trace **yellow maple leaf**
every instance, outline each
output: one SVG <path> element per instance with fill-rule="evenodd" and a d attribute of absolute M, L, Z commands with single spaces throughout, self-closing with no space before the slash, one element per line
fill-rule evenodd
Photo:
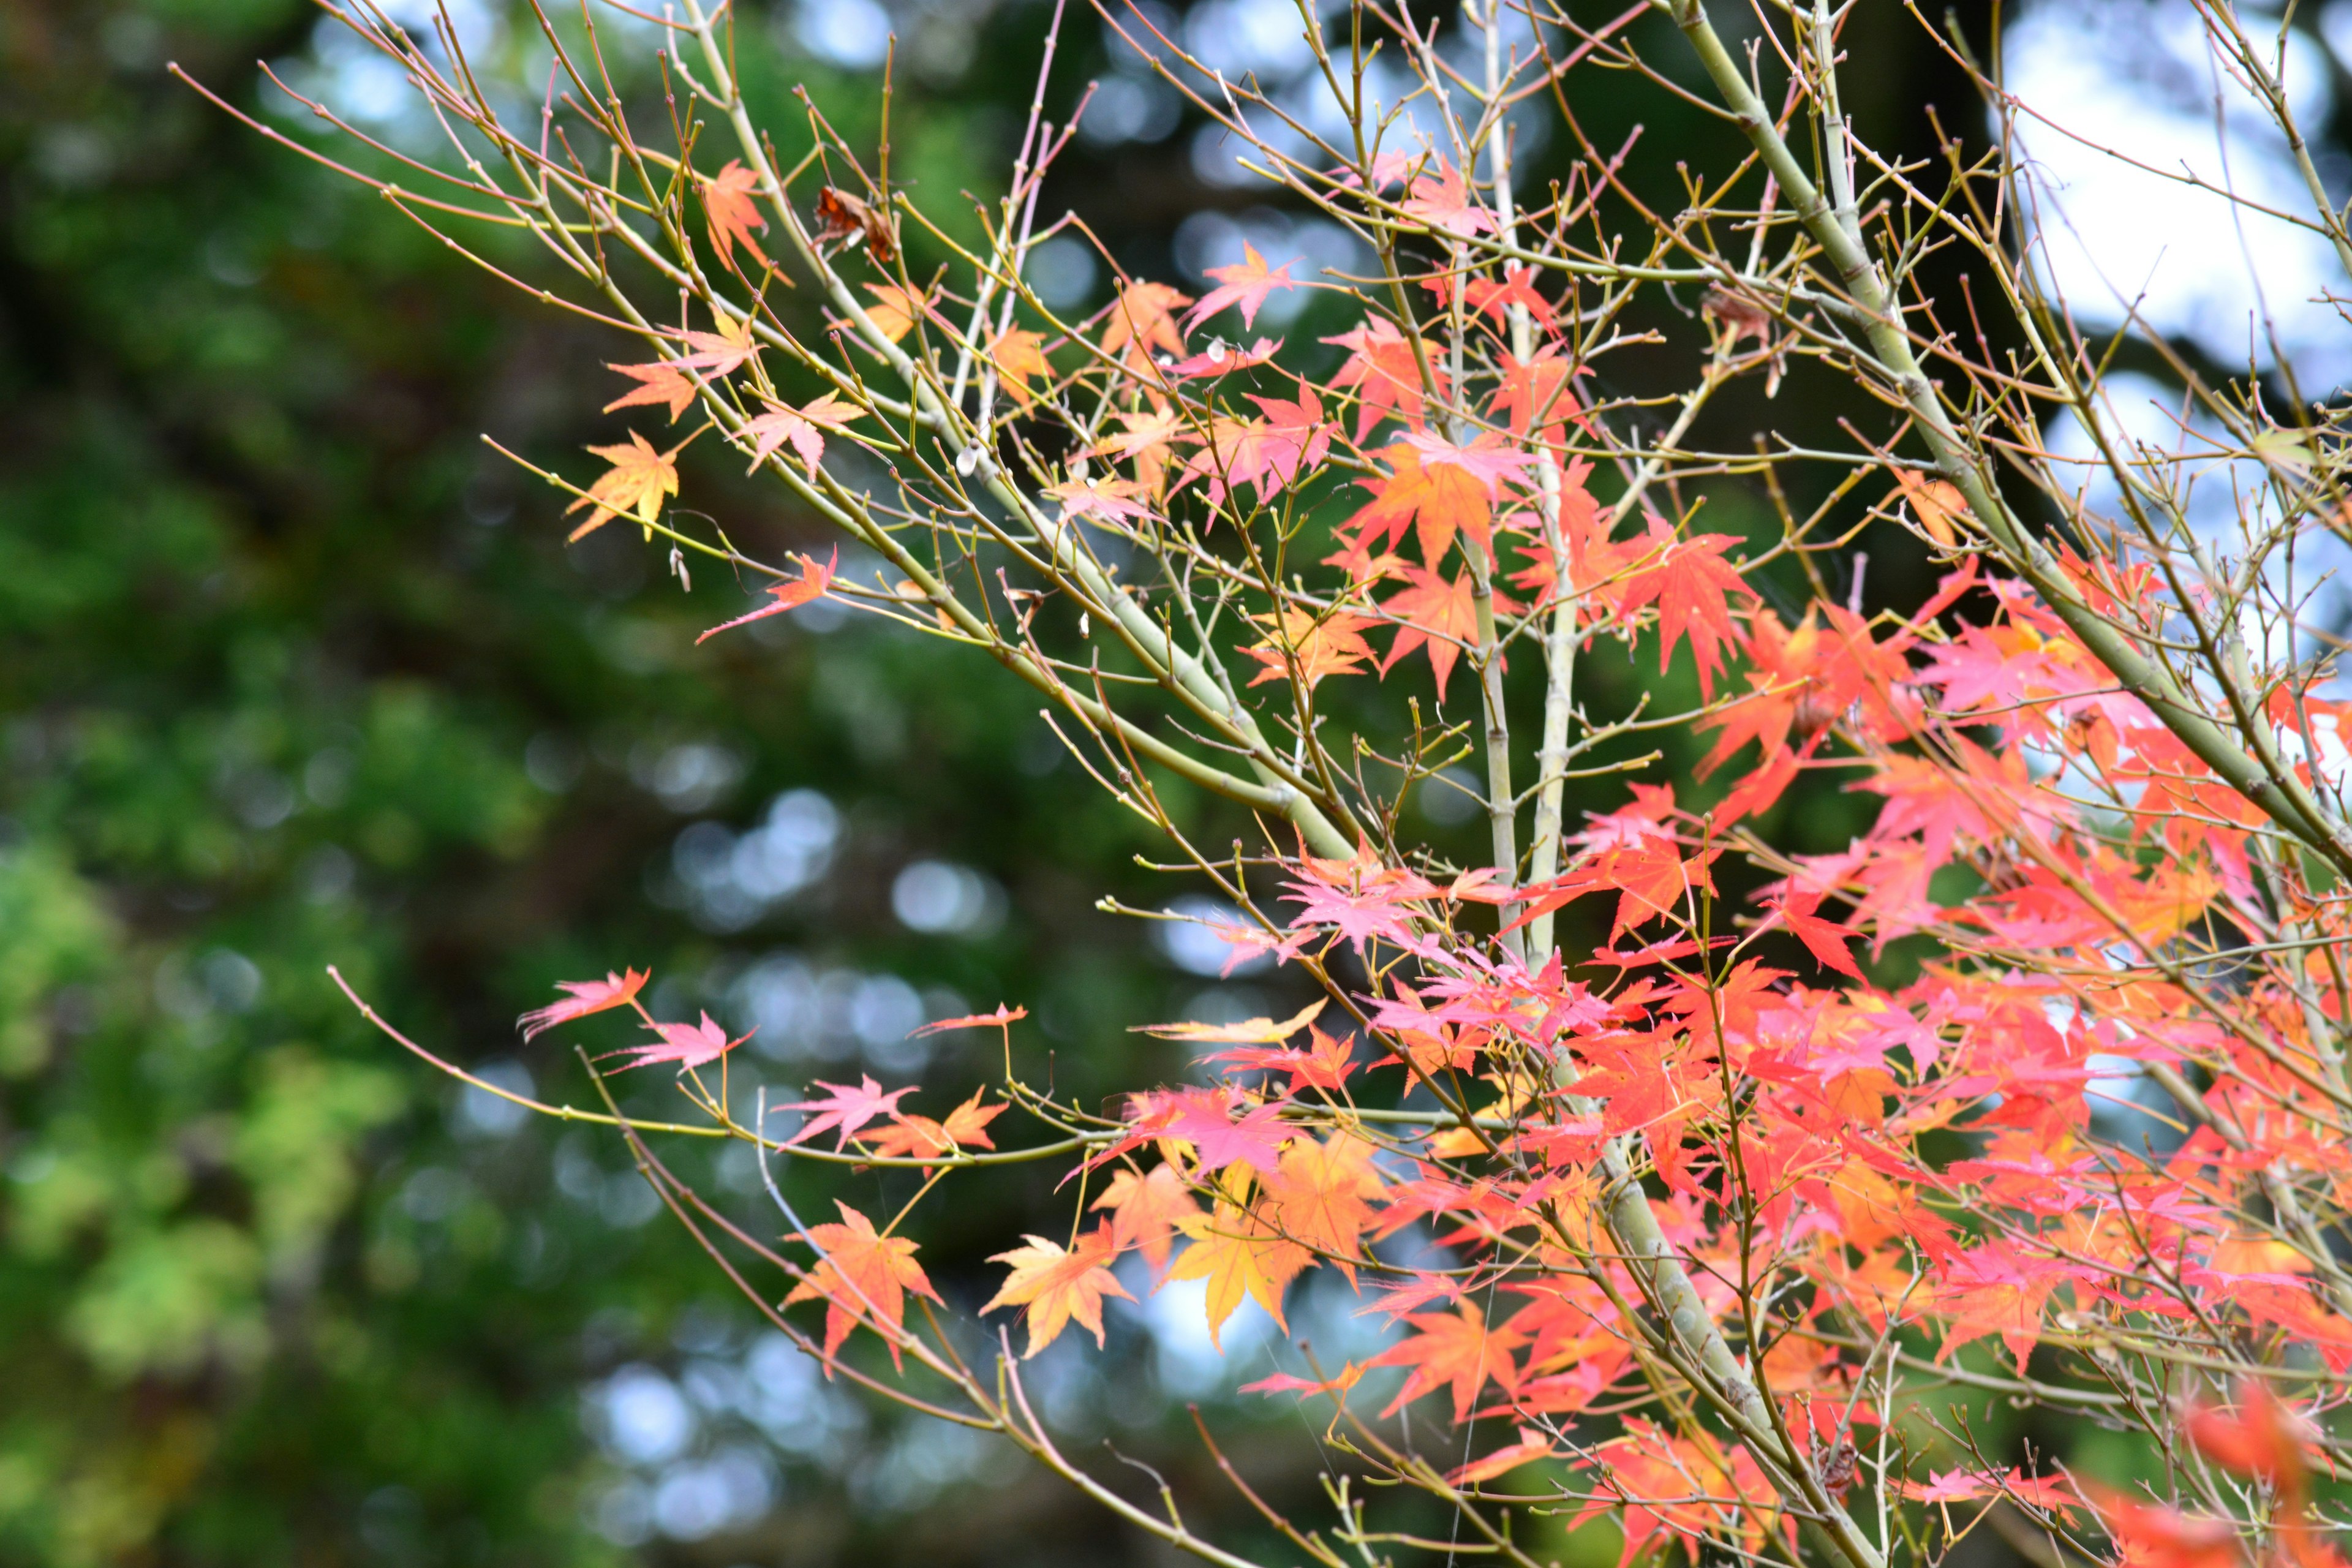
<path fill-rule="evenodd" d="M 1278 1045 L 1309 1025 L 1326 1006 L 1328 998 L 1318 1000 L 1289 1019 L 1277 1021 L 1261 1016 L 1224 1025 L 1188 1022 L 1138 1026 L 1133 1032 L 1143 1032 L 1163 1038 L 1186 1042 L 1249 1045 Z"/>
<path fill-rule="evenodd" d="M 586 448 L 613 466 L 591 485 L 586 494 L 565 510 L 567 513 L 593 505 L 592 516 L 571 533 L 568 541 L 575 542 L 593 531 L 618 514 L 632 513 L 646 525 L 646 538 L 651 539 L 650 524 L 658 517 L 664 496 L 678 494 L 678 477 L 674 460 L 684 443 L 665 452 L 656 451 L 642 436 L 633 431 L 626 445 Z"/>
<path fill-rule="evenodd" d="M 1286 1332 L 1288 1328 L 1282 1309 L 1282 1296 L 1288 1282 L 1316 1261 L 1306 1248 L 1278 1234 L 1244 1206 L 1220 1201 L 1212 1215 L 1189 1216 L 1178 1225 L 1192 1241 L 1168 1274 L 1171 1280 L 1206 1279 L 1207 1289 L 1204 1305 L 1212 1342 L 1221 1351 L 1221 1328 L 1245 1298 L 1256 1300 Z"/>

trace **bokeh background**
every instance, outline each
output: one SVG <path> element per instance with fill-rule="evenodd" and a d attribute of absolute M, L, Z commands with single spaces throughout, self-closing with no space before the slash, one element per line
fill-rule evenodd
<path fill-rule="evenodd" d="M 1009 679 L 912 637 L 813 610 L 698 650 L 693 635 L 741 605 L 740 587 L 701 572 L 689 593 L 622 526 L 565 550 L 558 499 L 485 449 L 480 435 L 576 472 L 582 443 L 616 439 L 611 341 L 503 290 L 378 200 L 229 121 L 165 73 L 171 60 L 292 137 L 317 128 L 255 68 L 264 59 L 397 146 L 426 133 L 403 84 L 299 0 L 0 0 L 0 1562 L 47 1564 L 953 1564 L 1154 1562 L 1152 1550 L 979 1438 L 861 1405 L 758 1323 L 656 1206 L 613 1138 L 539 1121 L 429 1073 L 362 1025 L 325 978 L 331 963 L 416 1037 L 499 1083 L 579 1100 L 580 1068 L 553 1040 L 520 1049 L 511 1020 L 559 979 L 650 964 L 661 1010 L 760 1028 L 745 1067 L 782 1088 L 866 1070 L 950 1102 L 987 1076 L 987 1037 L 908 1041 L 924 1020 L 1009 1001 L 1030 1006 L 1059 1085 L 1084 1097 L 1189 1068 L 1129 1024 L 1295 1006 L 1279 975 L 1220 976 L 1221 950 L 1097 911 L 1103 894 L 1150 906 L 1187 895 L 1135 863 L 1156 846 L 1099 798 Z M 871 135 L 886 40 L 900 39 L 894 164 L 920 199 L 950 209 L 999 191 L 1051 11 L 1042 0 L 742 0 L 742 71 L 782 133 L 795 83 L 851 136 Z M 1045 206 L 1076 208 L 1131 271 L 1192 286 L 1241 247 L 1349 267 L 1343 233 L 1267 203 L 1219 139 L 1074 6 L 1048 100 L 1058 114 L 1094 79 L 1097 101 Z M 1250 1307 L 1217 1355 L 1175 1287 L 1115 1315 L 1106 1357 L 1059 1345 L 1036 1379 L 1072 1449 L 1146 1457 L 1237 1542 L 1255 1528 L 1208 1472 L 1181 1407 L 1207 1403 L 1276 1495 L 1312 1496 L 1311 1446 L 1297 1415 L 1229 1392 L 1274 1364 L 1270 1325 Z M 2153 324 L 2217 365 L 2244 358 L 2249 260 L 2287 301 L 2342 279 L 2290 233 L 2224 244 L 2194 203 L 2150 195 L 2053 135 L 2032 149 L 2086 219 L 2053 268 L 2091 318 L 2147 281 Z M 2091 115 L 2210 153 L 2212 101 L 2184 5 L 2048 3 L 2008 26 L 2009 68 Z M 1874 144 L 1921 156 L 1984 122 L 1952 60 L 1894 5 L 1862 0 L 1848 104 Z M 982 1261 L 1055 1210 L 1043 1173 L 971 1182 L 918 1226 L 934 1280 L 964 1308 L 991 1288 Z M 1643 129 L 1631 177 L 1669 193 L 1676 157 L 1725 161 L 1718 132 L 1627 77 L 1583 76 L 1573 106 L 1596 145 Z M 1304 64 L 1289 0 L 1200 0 L 1152 13 L 1215 66 L 1288 80 Z M 2305 8 L 2295 80 L 2337 176 L 2352 6 Z M 689 479 L 689 500 L 740 538 L 775 550 L 815 543 L 810 521 L 715 461 Z M 545 67 L 503 0 L 453 0 L 451 16 L 488 71 L 520 84 Z M 1923 591 L 1916 548 L 1891 529 L 1865 536 L 1867 602 L 1898 605 Z M 1800 850 L 1842 847 L 1858 807 L 1833 794 L 1792 800 L 1770 827 Z M 1039 289 L 1072 306 L 1106 298 L 1105 270 L 1074 244 L 1035 258 Z M 2280 339 L 2308 386 L 2343 377 L 2341 324 L 2323 313 Z M 747 1159 L 686 1148 L 681 1170 L 750 1215 L 757 1176 Z M 1729 403 L 1716 434 L 1832 424 L 1846 407 Z M 1353 1300 L 1318 1286 L 1295 1316 L 1322 1347 L 1361 1344 Z M 904 1197 L 894 1180 L 787 1174 L 803 1201 Z M 1538 183 L 1570 143 L 1531 117 L 1522 154 Z M 1653 323 L 1686 350 L 1703 342 L 1694 300 L 1667 301 Z M 2224 129 L 2242 176 L 2270 154 L 2243 119 Z M 1465 832 L 1457 796 L 1418 804 L 1433 836 Z M 606 18 L 614 57 L 650 54 L 646 30 Z M 1605 1535 L 1565 1549 L 1573 1561 L 1614 1562 Z M 1959 19 L 1979 52 L 1997 41 L 1974 6 Z M 1687 742 L 1652 775 L 1690 782 Z M 1348 323 L 1280 321 L 1296 342 Z"/>

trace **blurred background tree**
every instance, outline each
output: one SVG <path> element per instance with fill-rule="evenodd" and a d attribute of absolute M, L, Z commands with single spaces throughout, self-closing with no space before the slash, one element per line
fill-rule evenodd
<path fill-rule="evenodd" d="M 613 340 L 461 267 L 394 209 L 212 110 L 164 73 L 169 60 L 295 138 L 314 128 L 251 64 L 262 58 L 397 146 L 422 136 L 411 99 L 300 0 L 5 0 L 0 6 L 0 1033 L 1 1559 L 43 1564 L 1129 1562 L 1140 1549 L 1077 1501 L 955 1431 L 863 1411 L 734 1302 L 604 1136 L 551 1127 L 477 1090 L 456 1096 L 355 1018 L 323 974 L 331 962 L 417 1036 L 500 1084 L 583 1099 L 577 1062 L 517 1045 L 511 1020 L 558 979 L 650 963 L 662 1011 L 758 1027 L 759 1072 L 781 1087 L 864 1071 L 953 1092 L 985 1075 L 987 1046 L 909 1042 L 924 1020 L 1012 1000 L 1033 1007 L 1065 1088 L 1181 1074 L 1184 1059 L 1129 1024 L 1281 1009 L 1276 980 L 1221 974 L 1223 951 L 1097 911 L 1100 895 L 1155 905 L 1183 892 L 1134 863 L 1153 843 L 1103 803 L 1013 684 L 887 628 L 807 612 L 697 652 L 693 635 L 741 607 L 737 584 L 664 573 L 625 527 L 565 550 L 556 499 L 481 447 L 480 433 L 550 465 L 614 436 Z M 894 169 L 928 193 L 990 194 L 1026 104 L 1050 5 L 983 0 L 746 2 L 738 32 L 745 78 L 781 124 L 796 84 L 840 127 L 875 126 L 879 66 L 898 33 Z M 1050 105 L 1102 86 L 1047 205 L 1079 210 L 1128 271 L 1193 286 L 1242 246 L 1353 268 L 1337 227 L 1268 206 L 1176 95 L 1075 7 Z M 1212 1352 L 1189 1300 L 1114 1313 L 1116 1379 L 1049 1354 L 1035 1381 L 1057 1418 L 1214 1491 L 1180 1410 L 1267 1370 L 1248 1317 Z M 1917 155 L 1982 122 L 1947 59 L 1897 6 L 1867 16 L 1869 135 Z M 1208 61 L 1271 80 L 1303 65 L 1288 3 L 1200 0 L 1181 13 L 1144 5 Z M 1022 1173 L 981 1187 L 923 1253 L 943 1290 L 985 1295 L 979 1266 L 1045 1204 Z M 1651 95 L 1626 178 L 1666 204 L 1706 121 Z M 543 68 L 490 0 L 450 9 L 477 57 L 521 83 Z M 1056 241 L 1034 258 L 1036 286 L 1059 302 L 1104 300 L 1111 280 L 1080 246 Z M 1892 528 L 1863 540 L 1874 606 L 1919 595 L 1916 547 Z M 1856 825 L 1849 801 L 1819 794 L 1782 811 L 1790 847 L 1832 850 Z M 743 490 L 714 521 L 768 544 L 812 543 L 808 523 Z M 1573 104 L 1581 137 L 1612 151 L 1637 130 L 1632 100 Z M 1369 1333 L 1342 1294 L 1299 1304 L 1320 1344 Z M 1576 147 L 1550 111 L 1528 116 L 1530 178 Z M 1717 437 L 1845 413 L 1725 407 Z M 725 1160 L 693 1173 L 750 1207 L 757 1171 Z M 1435 792 L 1420 807 L 1475 846 L 1466 800 Z M 1629 324 L 1700 344 L 1696 299 L 1686 317 Z M 1717 527 L 1762 521 L 1762 500 L 1731 493 Z M 1656 776 L 1685 777 L 1698 752 L 1688 737 Z M 693 493 L 727 495 L 719 460 Z"/>

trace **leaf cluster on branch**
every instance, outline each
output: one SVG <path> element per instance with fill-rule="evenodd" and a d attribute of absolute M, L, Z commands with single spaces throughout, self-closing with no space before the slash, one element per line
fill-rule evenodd
<path fill-rule="evenodd" d="M 1325 1409 L 1327 1520 L 1293 1518 L 1226 1473 L 1295 1556 L 1333 1565 L 1464 1550 L 1532 1563 L 1513 1516 L 1614 1513 L 1630 1556 L 1662 1542 L 1769 1563 L 1929 1561 L 2008 1508 L 2058 1555 L 2157 1565 L 2340 1562 L 2324 1487 L 2352 1366 L 2347 747 L 2299 542 L 2350 534 L 2334 410 L 2252 374 L 2222 385 L 2175 362 L 2202 446 L 2136 440 L 2105 388 L 2109 356 L 2042 281 L 2029 191 L 2006 134 L 2028 112 L 1950 37 L 2005 136 L 1932 167 L 1889 161 L 1853 137 L 1839 95 L 1848 5 L 1767 5 L 1742 58 L 1696 0 L 1656 0 L 1593 26 L 1549 1 L 1467 0 L 1451 31 L 1375 0 L 1300 20 L 1327 102 L 1308 108 L 1204 68 L 1141 12 L 1102 0 L 1104 21 L 1228 133 L 1256 174 L 1361 242 L 1365 274 L 1304 277 L 1251 249 L 1204 299 L 1123 274 L 1102 310 L 1066 316 L 1026 280 L 1036 246 L 1088 230 L 1038 199 L 1074 129 L 1045 117 L 1061 9 L 1003 195 L 976 206 L 981 244 L 891 182 L 888 144 L 853 149 L 811 109 L 789 165 L 735 87 L 728 12 L 688 0 L 660 16 L 662 100 L 625 103 L 594 19 L 541 19 L 556 66 L 542 112 L 514 124 L 472 80 L 453 29 L 417 40 L 359 0 L 337 15 L 403 68 L 449 130 L 456 163 L 362 179 L 455 246 L 468 220 L 523 227 L 566 282 L 543 297 L 635 339 L 613 409 L 664 410 L 683 438 L 634 430 L 585 483 L 543 472 L 588 518 L 773 581 L 774 602 L 713 631 L 827 596 L 995 662 L 1035 689 L 1072 754 L 1238 912 L 1217 938 L 1311 976 L 1326 999 L 1291 1019 L 1162 1027 L 1202 1047 L 1216 1079 L 1087 1108 L 1041 1086 L 1010 1007 L 937 1026 L 1002 1031 L 1000 1098 L 919 1112 L 872 1079 L 743 1113 L 723 1029 L 656 1019 L 636 973 L 579 984 L 529 1027 L 628 1005 L 654 1034 L 630 1065 L 676 1064 L 692 1117 L 656 1127 L 606 1109 L 539 1108 L 616 1123 L 657 1193 L 751 1300 L 838 1376 L 936 1417 L 1001 1434 L 1134 1526 L 1213 1563 L 1246 1561 L 1066 1453 L 1029 1397 L 1010 1333 L 947 1317 L 897 1214 L 806 1224 L 772 1181 L 780 1239 L 671 1176 L 659 1136 L 734 1137 L 774 1158 L 920 1171 L 919 1202 L 945 1203 L 966 1167 L 1043 1160 L 1066 1167 L 1069 1227 L 1012 1250 L 988 1313 L 1020 1310 L 1032 1356 L 1076 1325 L 1097 1341 L 1128 1252 L 1156 1279 L 1202 1279 L 1212 1336 L 1249 1300 L 1278 1321 L 1301 1275 L 1333 1269 L 1401 1334 L 1370 1360 L 1258 1385 Z M 1722 142 L 1691 153 L 1679 211 L 1647 206 L 1576 120 L 1578 72 L 1628 71 L 1713 113 Z M 2128 1495 L 1988 1455 L 1947 1400 L 1957 1387 L 2137 1430 L 2159 1460 Z M 854 552 L 765 563 L 677 509 L 681 447 L 711 433 Z M 1882 412 L 1839 447 L 1703 446 L 1709 403 L 1748 380 L 1860 388 Z M 1836 602 L 1821 570 L 1872 514 L 1901 520 L 1944 564 L 1934 596 L 1905 614 Z M 2352 264 L 2352 243 L 2289 118 L 2283 51 L 2219 4 L 2203 12 L 2215 59 L 2278 116 L 2311 186 L 2310 226 Z M 1871 827 L 1832 855 L 1784 854 L 1759 825 L 1809 774 L 1879 797 Z M 1477 777 L 1485 858 L 1455 865 L 1411 836 L 1400 803 L 1460 763 Z M 1622 391 L 1659 338 L 1628 322 L 1659 291 L 1703 300 L 1696 377 L 1662 399 Z M 1698 731 L 1737 779 L 1707 807 L 1636 781 L 1654 737 Z M 1579 670 L 1675 667 L 1686 648 L 1696 701 L 1664 682 L 1625 716 L 1594 711 Z M 1578 146 L 1567 179 L 1530 195 L 1513 177 L 1515 128 L 1551 113 Z M 1354 324 L 1314 345 L 1259 330 L 1270 298 L 1331 295 Z M 1335 682 L 1421 682 L 1386 730 L 1334 716 Z M 1770 535 L 1711 531 L 1702 503 L 1727 484 L 1772 498 Z M 1201 843 L 1188 805 L 1203 790 L 1255 815 L 1256 842 Z M 2193 471 L 2223 466 L 2238 491 L 2223 534 L 2191 515 Z M 1450 1542 L 1384 1522 L 1401 1490 L 1452 1514 Z M 1922 263 L 1953 250 L 1975 281 L 1964 300 L 1926 291 Z M 1753 908 L 1723 897 L 1718 869 L 1743 859 L 1766 878 Z M 1873 980 L 1889 942 L 1932 952 L 1906 984 Z M 2102 1104 L 2130 1104 L 2167 1136 L 2113 1137 Z M 1622 777 L 1631 798 L 1570 820 L 1571 797 Z M 2079 430 L 2106 499 L 2045 432 Z M 823 331 L 776 307 L 786 289 L 814 294 Z M 1393 1418 L 1441 1393 L 1436 1429 Z"/>

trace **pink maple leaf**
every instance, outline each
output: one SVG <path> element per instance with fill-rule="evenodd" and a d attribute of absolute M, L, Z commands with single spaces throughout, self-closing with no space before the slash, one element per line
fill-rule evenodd
<path fill-rule="evenodd" d="M 698 1025 L 656 1022 L 649 1026 L 659 1037 L 657 1043 L 634 1045 L 607 1055 L 632 1057 L 618 1071 L 659 1062 L 676 1062 L 682 1071 L 707 1065 L 751 1037 L 748 1034 L 730 1041 L 724 1029 L 705 1012 Z"/>
<path fill-rule="evenodd" d="M 1244 241 L 1244 261 L 1229 267 L 1207 268 L 1207 276 L 1219 280 L 1219 285 L 1190 310 L 1184 322 L 1188 330 L 1230 305 L 1241 309 L 1245 328 L 1254 328 L 1255 312 L 1264 304 L 1266 295 L 1276 289 L 1289 289 L 1298 285 L 1288 274 L 1295 260 L 1269 271 L 1263 257 L 1248 241 Z"/>
<path fill-rule="evenodd" d="M 1436 175 L 1423 175 L 1412 182 L 1410 197 L 1403 205 L 1403 212 L 1424 220 L 1439 230 L 1464 237 L 1494 231 L 1496 224 L 1494 214 L 1476 205 L 1461 170 L 1441 156 Z"/>
<path fill-rule="evenodd" d="M 870 1075 L 862 1075 L 862 1085 L 853 1088 L 819 1080 L 815 1086 L 831 1091 L 826 1098 L 783 1105 L 776 1109 L 813 1113 L 807 1122 L 788 1142 L 796 1145 L 829 1129 L 836 1130 L 836 1149 L 841 1149 L 865 1125 L 885 1115 L 896 1115 L 897 1101 L 913 1090 L 912 1085 L 885 1093 Z"/>
<path fill-rule="evenodd" d="M 1240 370 L 1266 363 L 1281 346 L 1281 341 L 1258 337 L 1246 351 L 1214 339 L 1207 350 L 1170 365 L 1167 373 L 1179 379 L 1225 375 Z"/>
<path fill-rule="evenodd" d="M 630 1004 L 649 978 L 649 973 L 630 969 L 624 974 L 609 973 L 603 981 L 560 982 L 557 988 L 570 994 L 564 999 L 522 1015 L 517 1021 L 526 1041 L 562 1023 Z"/>

